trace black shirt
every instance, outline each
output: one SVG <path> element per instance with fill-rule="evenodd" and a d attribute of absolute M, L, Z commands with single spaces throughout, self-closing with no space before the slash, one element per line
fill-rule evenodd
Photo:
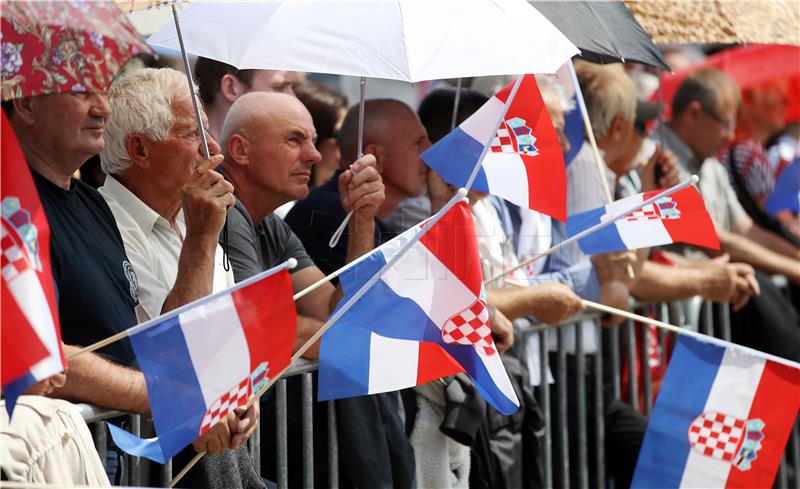
<path fill-rule="evenodd" d="M 285 220 L 300 240 L 311 258 L 325 275 L 332 273 L 346 264 L 348 229 L 344 231 L 336 247 L 330 248 L 328 244 L 331 237 L 344 219 L 347 214 L 341 204 L 338 188 L 338 180 L 341 172 L 337 171 L 330 180 L 321 186 L 312 190 L 306 199 L 297 202 L 286 216 Z M 384 224 L 384 223 L 375 219 L 375 247 L 397 235 Z"/>
<path fill-rule="evenodd" d="M 125 253 L 124 245 L 109 207 L 97 191 L 81 181 L 72 179 L 68 191 L 31 171 L 51 230 L 51 261 L 58 302 L 62 339 L 65 344 L 87 346 L 137 324 L 135 309 L 138 303 L 138 286 L 135 273 Z M 124 339 L 99 350 L 98 353 L 118 363 L 136 367 L 136 361 L 129 339 Z"/>

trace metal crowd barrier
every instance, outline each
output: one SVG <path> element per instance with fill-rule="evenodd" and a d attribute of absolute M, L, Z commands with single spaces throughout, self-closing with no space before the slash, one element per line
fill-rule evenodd
<path fill-rule="evenodd" d="M 545 487 L 618 487 L 606 472 L 606 460 L 615 455 L 606 453 L 603 413 L 607 394 L 615 400 L 624 400 L 646 417 L 651 413 L 653 402 L 653 381 L 649 367 L 652 353 L 657 352 L 664 368 L 676 335 L 658 329 L 656 345 L 649 343 L 648 326 L 627 321 L 614 328 L 601 328 L 598 321 L 583 324 L 585 319 L 600 320 L 601 314 L 588 313 L 572 319 L 559 327 L 543 330 L 541 326 L 522 321 L 516 323 L 522 335 L 517 341 L 525 341 L 526 335 L 538 335 L 540 385 L 536 390 L 537 398 L 544 415 L 545 429 L 541 439 Z M 275 454 L 278 489 L 287 488 L 289 479 L 287 445 L 288 437 L 301 436 L 303 460 L 302 487 L 314 487 L 313 405 L 312 374 L 318 366 L 310 362 L 293 368 L 275 386 L 277 450 Z M 725 339 L 730 339 L 730 316 L 728 304 L 715 304 L 697 299 L 684 304 L 660 304 L 638 305 L 633 309 L 644 316 L 650 311 L 658 319 Z M 108 440 L 106 420 L 127 420 L 127 429 L 137 436 L 142 432 L 143 417 L 81 404 L 79 407 L 93 434 L 96 447 L 104 463 Z M 154 473 L 137 457 L 123 455 L 121 485 L 135 486 L 153 484 L 166 487 L 174 474 L 182 467 L 173 467 L 171 461 L 160 467 L 158 479 L 154 480 L 148 475 Z M 774 486 L 781 489 L 800 488 L 800 423 L 795 424 Z M 326 418 L 328 439 L 327 463 L 329 471 L 328 487 L 335 489 L 339 484 L 335 405 L 328 401 Z M 301 376 L 301 433 L 287 433 L 287 402 L 286 377 Z M 258 429 L 248 444 L 258 472 L 262 473 L 260 464 L 261 441 Z M 587 353 L 581 332 L 588 327 L 593 327 L 596 351 Z M 570 325 L 575 328 L 574 353 L 567 351 L 567 329 Z M 576 426 L 569 426 L 569 408 L 576 411 Z M 557 381 L 545 388 L 550 368 Z M 548 336 L 555 337 L 555 351 L 549 351 Z M 570 406 L 568 389 L 575 389 L 574 406 Z M 566 381 L 572 374 L 578 381 L 573 387 Z M 578 430 L 572 434 L 577 446 L 570 447 L 570 430 Z M 623 368 L 627 371 L 627 385 L 623 380 Z M 570 465 L 570 451 L 577 464 Z M 604 378 L 605 367 L 610 370 Z"/>

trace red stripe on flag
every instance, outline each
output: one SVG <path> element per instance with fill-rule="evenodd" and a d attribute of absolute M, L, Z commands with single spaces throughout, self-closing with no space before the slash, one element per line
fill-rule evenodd
<path fill-rule="evenodd" d="M 720 245 L 713 222 L 706 209 L 704 201 L 701 195 L 692 185 L 668 196 L 677 204 L 676 208 L 681 214 L 680 219 L 662 219 L 662 223 L 674 242 L 681 242 L 718 250 Z M 657 195 L 660 191 L 645 193 L 643 197 L 645 200 Z"/>
<path fill-rule="evenodd" d="M 465 370 L 446 352 L 438 345 L 431 342 L 419 341 L 419 349 L 417 373 L 417 385 L 421 385 L 440 378 L 457 374 Z"/>
<path fill-rule="evenodd" d="M 562 155 L 560 161 L 553 158 L 541 158 L 545 155 L 534 156 L 520 155 L 524 163 L 528 181 L 529 203 L 530 208 L 564 222 L 566 221 L 566 174 Z M 557 154 L 561 155 L 560 148 Z"/>
<path fill-rule="evenodd" d="M 285 269 L 231 293 L 248 345 L 250 356 L 250 368 L 251 372 L 263 362 L 269 362 L 269 378 L 273 377 L 289 364 L 295 341 L 297 320 L 291 280 L 289 274 Z"/>
<path fill-rule="evenodd" d="M 760 419 L 765 423 L 763 430 L 764 437 L 761 441 L 762 448 L 757 452 L 757 458 L 753 460 L 750 470 L 742 471 L 732 466 L 725 487 L 737 488 L 771 487 L 776 475 L 790 433 L 800 408 L 800 370 L 767 360 L 748 415 L 747 420 Z"/>
<path fill-rule="evenodd" d="M 468 205 L 463 202 L 459 202 L 450 209 L 419 241 L 447 267 L 476 297 L 480 297 L 482 285 L 482 276 L 476 235 L 471 214 Z M 436 281 L 442 278 L 431 278 Z"/>

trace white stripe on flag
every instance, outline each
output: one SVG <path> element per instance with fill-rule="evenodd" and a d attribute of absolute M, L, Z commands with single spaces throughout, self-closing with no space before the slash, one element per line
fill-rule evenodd
<path fill-rule="evenodd" d="M 505 108 L 505 104 L 495 97 L 491 97 L 482 107 L 466 120 L 460 124 L 459 128 L 483 146 L 488 142 L 489 137 L 493 136 L 499 119 L 504 112 Z"/>
<path fill-rule="evenodd" d="M 242 380 L 249 374 L 250 358 L 246 339 L 230 293 L 180 314 L 179 318 L 191 359 L 207 406 L 208 406 Z"/>
<path fill-rule="evenodd" d="M 527 210 L 530 202 L 528 188 L 530 184 L 521 157 L 515 153 L 500 153 L 488 152 L 483 161 L 483 168 L 485 172 L 490 193 L 497 195 Z M 544 185 L 548 182 L 539 182 Z"/>
<path fill-rule="evenodd" d="M 650 247 L 656 244 L 662 244 L 671 243 L 672 239 L 660 219 L 629 221 L 623 218 L 615 222 L 615 224 L 621 239 L 626 245 L 628 249 L 634 249 Z M 641 211 L 652 211 L 652 206 L 646 206 Z"/>
<path fill-rule="evenodd" d="M 726 349 L 703 411 L 706 412 L 719 412 L 746 420 L 765 365 L 766 360 L 732 349 Z M 709 487 L 724 487 L 730 470 L 734 470 L 730 464 L 701 454 L 691 448 L 686 464 L 680 487 L 690 488 Z"/>
<path fill-rule="evenodd" d="M 415 386 L 417 382 L 419 347 L 419 341 L 387 338 L 372 332 L 370 340 L 369 393 L 388 392 Z"/>

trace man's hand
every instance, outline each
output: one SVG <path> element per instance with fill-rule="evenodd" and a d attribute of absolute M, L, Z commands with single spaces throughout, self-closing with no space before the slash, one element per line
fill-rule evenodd
<path fill-rule="evenodd" d="M 428 193 L 431 205 L 431 216 L 437 212 L 454 196 L 457 191 L 457 188 L 445 182 L 441 176 L 432 169 L 427 173 Z"/>
<path fill-rule="evenodd" d="M 54 389 L 63 387 L 66 383 L 66 372 L 61 372 L 53 375 L 28 387 L 23 393 L 27 395 L 34 395 L 47 396 L 52 393 Z"/>
<path fill-rule="evenodd" d="M 231 437 L 230 426 L 236 422 L 236 417 L 235 413 L 231 412 L 225 418 L 220 420 L 200 437 L 191 443 L 197 452 L 206 452 L 210 455 L 216 455 L 231 448 Z"/>
<path fill-rule="evenodd" d="M 627 286 L 632 280 L 628 273 L 628 266 L 633 266 L 637 260 L 636 253 L 632 251 L 618 251 L 614 252 L 592 255 L 591 260 L 595 268 L 601 286 L 612 281 L 618 281 Z"/>
<path fill-rule="evenodd" d="M 229 425 L 230 431 L 233 435 L 231 442 L 231 448 L 233 449 L 238 447 L 245 443 L 255 431 L 258 425 L 259 413 L 259 401 L 257 400 L 252 406 L 246 409 L 244 406 L 239 407 L 234 410 L 235 416 L 232 420 L 232 424 Z"/>
<path fill-rule="evenodd" d="M 532 313 L 536 318 L 545 323 L 552 325 L 557 325 L 576 314 L 585 308 L 581 299 L 570 288 L 563 284 L 559 283 L 548 283 L 531 286 L 530 290 L 536 294 L 536 301 Z"/>
<path fill-rule="evenodd" d="M 623 310 L 628 310 L 630 303 L 629 299 L 630 297 L 629 289 L 627 284 L 618 280 L 612 280 L 611 282 L 601 283 L 601 303 L 608 306 Z M 623 322 L 624 318 L 620 316 L 608 314 L 604 316 L 601 321 L 603 327 L 613 327 Z"/>
<path fill-rule="evenodd" d="M 499 353 L 504 353 L 513 346 L 514 338 L 513 324 L 504 314 L 494 307 L 490 307 L 491 314 L 490 319 L 490 325 L 493 339 Z"/>
<path fill-rule="evenodd" d="M 342 205 L 346 211 L 355 210 L 358 217 L 373 219 L 385 199 L 384 186 L 380 175 L 377 170 L 375 157 L 370 154 L 366 154 L 354 162 L 349 169 L 340 175 L 338 185 Z"/>
<path fill-rule="evenodd" d="M 191 236 L 196 237 L 207 236 L 213 238 L 214 243 L 218 240 L 219 234 L 225 222 L 227 209 L 235 205 L 234 187 L 213 169 L 223 161 L 223 155 L 216 155 L 208 160 L 199 160 L 195 165 L 192 176 L 182 190 L 182 203 L 186 227 L 187 238 Z"/>
<path fill-rule="evenodd" d="M 738 311 L 746 304 L 750 297 L 758 295 L 760 291 L 754 270 L 750 265 L 742 263 L 729 263 L 729 255 L 726 254 L 706 262 L 699 269 L 702 275 L 700 282 L 701 288 L 701 297 L 716 302 L 730 302 L 734 311 Z"/>
<path fill-rule="evenodd" d="M 642 171 L 642 191 L 646 192 L 658 189 L 671 187 L 680 183 L 680 177 L 677 159 L 673 153 L 668 150 L 663 149 L 657 145 L 654 153 L 645 166 Z M 660 178 L 656 179 L 656 173 L 659 173 Z"/>

